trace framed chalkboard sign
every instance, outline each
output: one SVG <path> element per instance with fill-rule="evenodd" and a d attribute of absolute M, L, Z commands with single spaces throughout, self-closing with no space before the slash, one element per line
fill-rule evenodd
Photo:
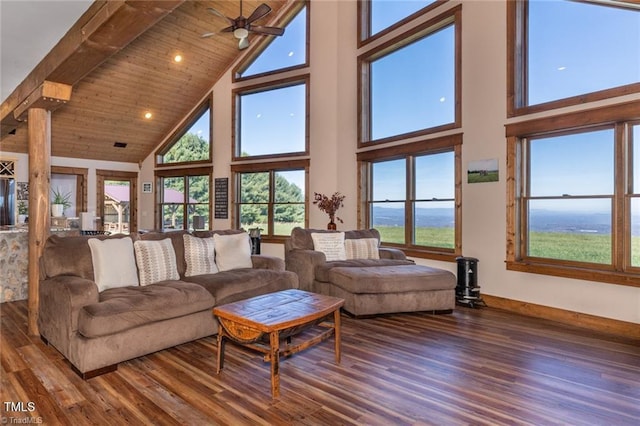
<path fill-rule="evenodd" d="M 214 205 L 214 215 L 215 219 L 228 219 L 228 178 L 215 178 L 214 189 L 215 202 Z"/>

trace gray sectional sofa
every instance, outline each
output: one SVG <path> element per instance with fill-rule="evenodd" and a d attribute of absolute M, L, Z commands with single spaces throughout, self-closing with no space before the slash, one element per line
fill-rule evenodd
<path fill-rule="evenodd" d="M 345 299 L 344 310 L 355 316 L 365 316 L 390 313 L 424 311 L 439 312 L 451 312 L 455 306 L 455 296 L 456 278 L 452 272 L 442 269 L 419 265 L 408 259 L 400 249 L 379 247 L 380 235 L 376 229 L 347 231 L 343 233 L 317 229 L 305 229 L 297 227 L 292 230 L 291 235 L 285 243 L 285 262 L 287 270 L 295 272 L 299 278 L 300 289 Z M 341 237 L 346 248 L 343 253 L 339 238 L 325 247 L 316 247 L 327 233 Z"/>
<path fill-rule="evenodd" d="M 69 237 L 51 236 L 46 242 L 41 260 L 41 277 L 39 291 L 39 328 L 42 339 L 61 352 L 83 379 L 117 369 L 117 363 L 217 333 L 218 324 L 211 312 L 214 306 L 284 289 L 298 288 L 298 279 L 294 272 L 286 271 L 283 259 L 268 256 L 248 254 L 243 264 L 233 256 L 227 256 L 227 269 L 210 273 L 202 273 L 202 264 L 198 272 L 189 274 L 187 258 L 194 264 L 193 257 L 201 252 L 192 249 L 185 255 L 185 230 L 165 233 L 155 232 L 125 236 L 83 236 Z M 193 233 L 198 246 L 224 235 L 242 237 L 245 232 L 238 230 Z M 90 238 L 93 245 L 118 248 L 99 257 L 89 243 Z M 142 267 L 140 263 L 144 258 L 153 258 L 153 250 L 164 260 Z M 139 282 L 125 272 L 131 261 L 135 262 L 135 273 L 139 274 Z M 211 259 L 206 259 L 205 268 L 217 269 Z M 116 282 L 120 276 L 128 285 L 114 284 L 114 275 Z M 158 275 L 158 271 L 168 271 L 169 275 Z M 96 277 L 100 278 L 102 284 L 97 284 Z M 130 237 L 131 242 L 122 239 Z M 99 272 L 93 265 L 99 265 Z"/>

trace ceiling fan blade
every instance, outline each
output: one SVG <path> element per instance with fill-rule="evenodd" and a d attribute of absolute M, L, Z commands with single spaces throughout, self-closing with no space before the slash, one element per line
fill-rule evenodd
<path fill-rule="evenodd" d="M 235 28 L 235 26 L 228 26 L 230 27 L 226 27 L 220 30 L 220 32 L 233 32 Z"/>
<path fill-rule="evenodd" d="M 283 35 L 285 30 L 284 28 L 275 27 L 259 26 L 251 26 L 249 31 L 262 34 L 279 36 Z"/>
<path fill-rule="evenodd" d="M 204 38 L 208 38 L 214 36 L 215 34 L 214 32 L 210 32 L 208 33 L 204 33 L 199 37 Z"/>
<path fill-rule="evenodd" d="M 234 23 L 234 20 L 224 15 L 215 9 L 210 7 L 208 7 L 207 10 L 212 14 L 222 18 L 226 20 L 231 25 L 235 24 Z"/>
<path fill-rule="evenodd" d="M 245 37 L 241 39 L 240 38 L 238 47 L 240 51 L 241 50 L 246 49 L 249 45 L 248 37 Z"/>
<path fill-rule="evenodd" d="M 272 11 L 271 7 L 264 3 L 259 6 L 254 11 L 247 19 L 247 23 L 251 23 L 262 18 Z"/>

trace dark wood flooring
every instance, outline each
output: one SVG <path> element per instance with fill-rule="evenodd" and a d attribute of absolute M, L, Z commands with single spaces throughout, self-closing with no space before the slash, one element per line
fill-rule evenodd
<path fill-rule="evenodd" d="M 281 362 L 281 398 L 271 399 L 269 367 L 259 355 L 228 343 L 224 371 L 215 376 L 216 338 L 206 338 L 120 364 L 117 371 L 85 381 L 81 380 L 53 347 L 47 346 L 36 336 L 26 336 L 26 301 L 1 304 L 2 418 L 6 425 L 28 422 L 49 425 L 125 425 L 201 425 L 218 424 L 241 425 L 272 424 L 327 425 L 353 424 L 364 425 L 640 425 L 640 341 L 599 334 L 547 321 L 520 316 L 489 308 L 477 310 L 460 307 L 452 315 L 400 314 L 361 320 L 343 316 L 342 365 L 335 365 L 331 340 Z"/>

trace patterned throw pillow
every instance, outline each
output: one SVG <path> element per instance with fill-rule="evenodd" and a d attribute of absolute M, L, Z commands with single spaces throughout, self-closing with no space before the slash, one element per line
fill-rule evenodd
<path fill-rule="evenodd" d="M 218 269 L 215 262 L 214 237 L 202 238 L 197 237 L 187 234 L 183 235 L 184 242 L 186 269 L 185 276 L 192 276 L 217 273 Z"/>
<path fill-rule="evenodd" d="M 168 238 L 166 239 L 154 241 L 150 240 L 145 241 L 139 240 L 134 243 L 134 247 L 136 256 L 136 262 L 138 266 L 140 282 L 141 287 L 158 282 L 168 280 L 176 280 L 180 279 L 177 269 L 175 252 L 171 240 Z"/>
<path fill-rule="evenodd" d="M 215 248 L 215 261 L 219 271 L 223 271 L 235 269 L 248 268 L 252 268 L 253 264 L 251 258 L 251 245 L 249 235 L 244 232 L 240 233 L 224 235 L 220 234 L 214 234 Z"/>
<path fill-rule="evenodd" d="M 94 281 L 98 287 L 98 291 L 101 292 L 107 289 L 128 286 L 136 286 L 139 284 L 134 254 L 133 243 L 130 237 L 118 238 L 102 240 L 95 238 L 87 239 L 91 252 L 94 274 Z"/>
<path fill-rule="evenodd" d="M 333 232 L 331 233 L 311 233 L 314 246 L 314 250 L 324 252 L 327 261 L 346 260 L 345 243 L 345 232 Z"/>
<path fill-rule="evenodd" d="M 360 238 L 356 239 L 346 239 L 345 243 L 346 259 L 379 259 L 378 242 L 378 238 Z"/>

